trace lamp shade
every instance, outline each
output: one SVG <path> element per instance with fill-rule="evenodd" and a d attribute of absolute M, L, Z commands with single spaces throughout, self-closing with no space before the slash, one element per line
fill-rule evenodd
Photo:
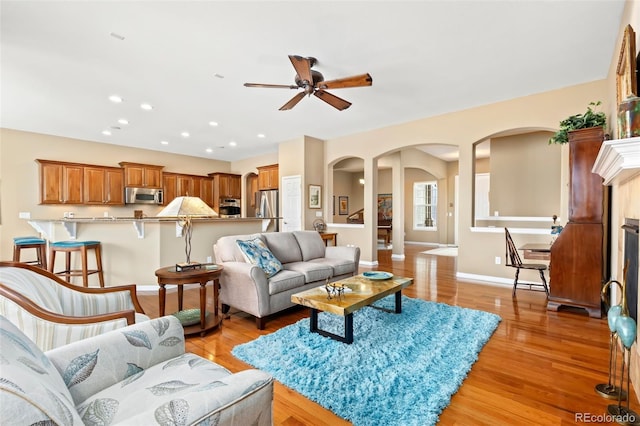
<path fill-rule="evenodd" d="M 199 216 L 204 217 L 218 217 L 218 214 L 202 200 L 198 197 L 181 196 L 174 199 L 155 216 L 160 217 L 182 217 L 186 216 L 191 217 L 195 217 Z"/>

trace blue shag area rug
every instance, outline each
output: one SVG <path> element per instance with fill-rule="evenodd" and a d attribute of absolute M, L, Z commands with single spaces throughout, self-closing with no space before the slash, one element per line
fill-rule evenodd
<path fill-rule="evenodd" d="M 274 376 L 278 381 L 356 425 L 434 425 L 470 370 L 479 352 L 491 336 L 501 320 L 500 316 L 491 313 L 410 298 L 402 296 L 402 314 L 395 314 L 368 307 L 354 313 L 354 343 L 348 345 L 309 331 L 309 318 L 234 348 L 231 353 L 239 359 Z M 319 328 L 343 335 L 344 325 L 343 317 L 322 312 L 319 316 Z M 394 309 L 394 295 L 374 303 L 381 308 Z"/>

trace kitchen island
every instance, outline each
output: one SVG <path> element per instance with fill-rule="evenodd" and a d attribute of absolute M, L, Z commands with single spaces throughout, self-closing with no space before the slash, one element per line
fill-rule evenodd
<path fill-rule="evenodd" d="M 96 240 L 102 243 L 102 262 L 106 286 L 129 284 L 137 284 L 142 291 L 157 291 L 158 287 L 154 273 L 157 269 L 186 261 L 185 241 L 182 235 L 181 221 L 171 218 L 160 218 L 156 217 L 139 219 L 131 217 L 123 217 L 81 218 L 31 219 L 27 222 L 45 238 L 52 242 L 76 239 L 81 240 Z M 191 260 L 199 262 L 214 262 L 213 245 L 221 236 L 261 233 L 275 218 L 192 218 L 193 231 L 191 242 Z M 56 260 L 56 271 L 63 269 L 64 257 Z M 93 282 L 90 278 L 90 286 L 98 286 Z"/>

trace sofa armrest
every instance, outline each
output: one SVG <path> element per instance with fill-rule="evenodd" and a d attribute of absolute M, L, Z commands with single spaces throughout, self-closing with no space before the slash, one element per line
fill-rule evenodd
<path fill-rule="evenodd" d="M 346 259 L 353 260 L 355 264 L 357 270 L 359 264 L 360 252 L 360 248 L 353 246 L 328 246 L 325 250 L 325 258 L 333 258 Z"/>
<path fill-rule="evenodd" d="M 261 317 L 269 313 L 269 286 L 267 277 L 263 270 L 258 266 L 245 262 L 225 262 L 221 264 L 224 266 L 220 279 L 220 299 L 222 303 L 229 305 L 256 316 Z"/>
<path fill-rule="evenodd" d="M 185 350 L 184 330 L 177 318 L 170 316 L 165 316 L 78 341 L 46 352 L 47 356 L 59 371 L 71 393 L 76 405 L 82 403 L 85 399 L 106 388 L 138 374 L 144 374 L 144 370 L 152 366 L 184 354 Z"/>

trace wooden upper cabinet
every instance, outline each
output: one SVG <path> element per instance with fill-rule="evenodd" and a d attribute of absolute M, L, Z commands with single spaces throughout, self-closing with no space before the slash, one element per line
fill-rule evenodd
<path fill-rule="evenodd" d="M 118 164 L 124 168 L 124 174 L 125 186 L 130 187 L 138 187 L 159 188 L 163 188 L 162 172 L 163 166 L 150 165 L 126 162 L 122 162 Z"/>
<path fill-rule="evenodd" d="M 194 193 L 194 180 L 193 176 L 186 175 L 182 175 L 178 174 L 177 177 L 177 187 L 176 192 L 177 190 L 176 196 L 197 196 Z"/>
<path fill-rule="evenodd" d="M 262 190 L 279 189 L 279 168 L 278 164 L 268 166 L 258 167 L 258 189 Z"/>
<path fill-rule="evenodd" d="M 193 196 L 198 197 L 211 207 L 213 206 L 213 179 L 209 177 L 199 176 L 193 176 Z"/>
<path fill-rule="evenodd" d="M 35 160 L 39 163 L 40 185 L 40 204 L 83 204 L 83 188 L 84 168 L 82 165 L 44 160 Z"/>
<path fill-rule="evenodd" d="M 208 175 L 213 178 L 213 193 L 214 199 L 226 198 L 241 199 L 241 176 L 227 173 L 212 173 Z"/>
<path fill-rule="evenodd" d="M 164 205 L 168 205 L 177 195 L 177 174 L 169 173 L 162 173 L 163 187 L 163 197 Z"/>
<path fill-rule="evenodd" d="M 122 169 L 96 166 L 84 166 L 84 204 L 124 205 L 124 174 Z"/>

